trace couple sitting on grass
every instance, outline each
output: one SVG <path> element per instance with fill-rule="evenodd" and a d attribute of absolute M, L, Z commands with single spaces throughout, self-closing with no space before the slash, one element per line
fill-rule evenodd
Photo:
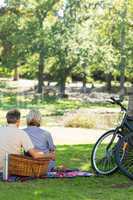
<path fill-rule="evenodd" d="M 55 169 L 55 147 L 53 143 L 53 140 L 50 133 L 40 128 L 41 119 L 41 115 L 39 111 L 37 110 L 31 110 L 27 116 L 27 126 L 28 127 L 23 130 L 19 129 L 20 121 L 20 113 L 18 110 L 14 109 L 15 110 L 10 110 L 6 115 L 7 122 L 7 126 L 3 127 L 0 127 L 0 171 L 3 171 L 3 161 L 6 153 L 11 154 L 21 154 L 23 148 L 24 152 L 29 155 L 36 159 L 39 158 L 49 158 L 50 160 L 49 164 L 48 169 L 50 172 L 54 167 Z"/>

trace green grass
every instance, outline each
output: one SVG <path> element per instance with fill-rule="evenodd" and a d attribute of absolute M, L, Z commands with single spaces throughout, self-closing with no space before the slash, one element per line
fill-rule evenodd
<path fill-rule="evenodd" d="M 73 109 L 81 108 L 85 108 L 108 107 L 117 107 L 107 102 L 100 103 L 82 102 L 77 100 L 77 101 L 74 100 L 62 99 L 55 97 L 44 97 L 42 100 L 41 97 L 37 97 L 39 98 L 37 99 L 32 96 L 23 96 L 25 95 L 20 96 L 16 96 L 16 94 L 11 94 L 7 93 L 5 94 L 1 94 L 0 99 L 0 107 L 3 109 L 8 109 L 12 107 L 16 107 L 17 106 L 22 109 L 25 108 L 32 108 L 36 107 L 41 108 L 45 108 L 49 107 L 49 110 L 53 111 L 53 114 L 56 114 L 56 111 L 57 109 L 59 114 L 61 113 L 59 111 L 63 111 L 62 112 Z"/>
<path fill-rule="evenodd" d="M 99 107 L 104 109 L 105 107 L 109 107 L 113 108 L 116 106 L 108 103 L 93 103 L 77 101 L 65 99 L 61 99 L 54 97 L 46 97 L 42 99 L 35 99 L 32 97 L 26 97 L 22 96 L 20 97 L 16 97 L 16 94 L 7 94 L 7 93 L 2 96 L 0 96 L 0 123 L 1 125 L 5 124 L 5 118 L 6 112 L 10 109 L 17 108 L 21 111 L 22 115 L 22 125 L 25 124 L 25 120 L 26 114 L 27 114 L 29 109 L 36 108 L 40 110 L 45 120 L 44 121 L 43 125 L 47 125 L 47 121 L 53 121 L 51 122 L 55 121 L 55 119 L 53 120 L 53 118 L 57 116 L 58 117 L 64 116 L 65 113 L 75 111 L 80 108 L 91 108 L 91 109 L 95 108 L 99 108 Z M 46 119 L 48 116 L 48 120 Z"/>
<path fill-rule="evenodd" d="M 64 115 L 65 112 L 78 109 L 81 108 L 100 108 L 98 107 L 105 108 L 118 108 L 118 106 L 114 105 L 111 104 L 107 102 L 99 103 L 84 102 L 72 100 L 56 98 L 57 97 L 44 97 L 46 98 L 36 100 L 32 98 L 20 97 L 16 97 L 16 95 L 14 94 L 7 94 L 0 97 L 0 109 L 3 110 L 8 110 L 15 107 L 16 109 L 16 107 L 20 109 L 28 109 L 35 108 L 42 109 L 45 111 L 45 115 L 50 116 L 60 115 Z M 23 102 L 22 100 L 23 98 Z"/>
<path fill-rule="evenodd" d="M 132 195 L 133 183 L 127 178 L 119 173 L 115 173 L 114 175 L 109 176 L 95 177 L 97 176 L 91 177 L 87 177 L 63 179 L 52 179 L 34 180 L 21 183 L 19 182 L 12 183 L 8 183 L 0 182 L 0 200 L 4 199 L 7 200 L 53 200 L 51 199 L 58 200 L 115 200 L 126 200 L 124 199 L 132 200 Z M 83 170 L 87 170 L 91 171 L 90 162 L 90 154 L 92 149 L 92 145 L 78 145 L 70 146 L 64 145 L 66 146 L 57 146 L 57 163 L 59 164 L 63 163 L 69 167 L 77 167 Z M 119 184 L 123 184 L 125 187 L 119 189 Z"/>
<path fill-rule="evenodd" d="M 74 110 L 74 112 L 79 109 L 86 108 L 96 109 L 97 108 L 101 108 L 101 110 L 107 108 L 118 108 L 118 106 L 117 105 L 113 105 L 107 102 L 94 102 L 94 103 L 76 100 L 62 99 L 54 96 L 42 97 L 41 95 L 35 94 L 32 90 L 28 92 L 29 91 L 24 91 L 22 92 L 18 90 L 18 83 L 13 81 L 9 81 L 1 80 L 0 85 L 0 125 L 4 125 L 6 123 L 5 118 L 6 113 L 9 109 L 18 108 L 21 112 L 21 125 L 25 127 L 26 116 L 29 110 L 30 109 L 35 108 L 39 109 L 42 114 L 43 117 L 42 126 L 52 126 L 65 125 L 60 123 L 61 120 L 61 123 L 66 123 L 62 121 L 64 120 L 65 121 L 63 117 L 67 115 L 64 115 L 69 112 L 73 113 Z M 100 128 L 96 125 L 99 124 L 99 123 L 98 118 L 95 118 L 93 123 L 90 123 L 90 118 L 89 120 L 87 115 L 86 119 L 82 120 L 82 125 L 80 122 L 80 127 L 89 128 L 87 127 L 95 128 L 93 127 Z M 109 126 L 108 123 L 107 126 L 112 127 L 114 123 L 112 123 L 112 118 L 108 119 L 107 117 L 107 119 L 104 124 L 105 124 L 109 122 Z M 95 121 L 98 121 L 96 124 L 95 126 Z M 114 116 L 113 119 L 115 119 Z M 79 127 L 79 122 L 78 125 Z"/>

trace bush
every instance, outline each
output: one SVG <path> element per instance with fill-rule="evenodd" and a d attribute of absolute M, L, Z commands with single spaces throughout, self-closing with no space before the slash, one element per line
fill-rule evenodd
<path fill-rule="evenodd" d="M 67 121 L 65 124 L 65 128 L 66 127 L 80 128 L 78 127 L 82 128 L 95 128 L 96 126 L 95 121 L 94 121 L 86 116 L 78 115 L 75 116 Z"/>
<path fill-rule="evenodd" d="M 7 87 L 7 83 L 5 81 L 1 81 L 0 84 L 0 88 L 6 88 Z"/>

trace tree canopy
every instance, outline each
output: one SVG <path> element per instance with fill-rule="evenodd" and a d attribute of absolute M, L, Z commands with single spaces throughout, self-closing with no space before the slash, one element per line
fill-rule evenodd
<path fill-rule="evenodd" d="M 4 6 L 0 8 L 0 64 L 6 76 L 6 73 L 19 68 L 20 76 L 28 78 L 38 78 L 38 92 L 42 92 L 42 89 L 46 76 L 49 81 L 53 80 L 56 81 L 60 88 L 60 93 L 62 97 L 65 93 L 65 85 L 68 77 L 76 77 L 83 81 L 83 85 L 84 89 L 88 80 L 93 79 L 105 81 L 107 85 L 107 89 L 110 90 L 112 80 L 116 80 L 120 81 L 120 90 L 122 95 L 124 91 L 124 85 L 125 79 L 133 83 L 133 4 L 133 0 L 79 0 L 30 0 L 5 0 Z"/>

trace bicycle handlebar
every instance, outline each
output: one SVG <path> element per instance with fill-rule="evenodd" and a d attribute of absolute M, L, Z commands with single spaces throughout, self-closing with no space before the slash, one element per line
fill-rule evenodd
<path fill-rule="evenodd" d="M 116 99 L 113 97 L 109 98 L 116 104 L 120 106 L 122 110 L 127 111 L 127 109 L 121 104 L 120 99 Z"/>

